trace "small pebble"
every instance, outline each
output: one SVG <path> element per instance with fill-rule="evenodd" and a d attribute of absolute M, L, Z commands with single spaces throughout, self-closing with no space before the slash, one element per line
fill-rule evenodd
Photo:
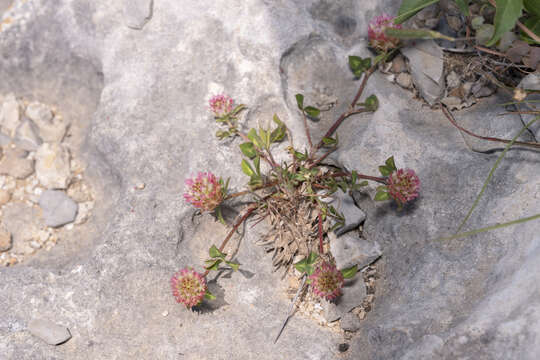
<path fill-rule="evenodd" d="M 169 314 L 168 311 L 163 311 L 162 314 L 163 317 L 169 316 L 167 315 Z"/>
<path fill-rule="evenodd" d="M 341 352 L 346 352 L 349 348 L 349 344 L 345 343 L 341 343 L 340 345 L 339 343 L 338 350 Z"/>
<path fill-rule="evenodd" d="M 145 187 L 146 186 L 145 183 L 138 183 L 135 187 L 136 190 L 143 190 Z"/>
<path fill-rule="evenodd" d="M 71 335 L 68 328 L 54 323 L 50 321 L 41 319 L 34 319 L 29 323 L 28 328 L 29 332 L 33 335 L 43 340 L 47 343 L 51 345 L 57 345 L 65 342 L 71 338 Z"/>

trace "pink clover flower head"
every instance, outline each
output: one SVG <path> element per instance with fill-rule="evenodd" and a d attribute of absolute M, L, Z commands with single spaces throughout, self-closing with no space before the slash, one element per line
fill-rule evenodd
<path fill-rule="evenodd" d="M 394 24 L 394 17 L 387 14 L 383 14 L 372 19 L 368 25 L 368 34 L 369 42 L 372 47 L 382 51 L 386 51 L 393 48 L 397 47 L 399 43 L 399 39 L 385 35 L 385 28 L 391 28 L 400 29 L 403 27 L 399 24 Z"/>
<path fill-rule="evenodd" d="M 187 308 L 191 308 L 201 303 L 207 290 L 207 285 L 204 277 L 192 268 L 185 268 L 175 273 L 171 278 L 170 282 L 171 284 L 173 295 L 178 303 L 183 303 Z"/>
<path fill-rule="evenodd" d="M 309 279 L 311 280 L 311 286 L 315 294 L 320 297 L 324 298 L 328 300 L 333 300 L 341 294 L 341 288 L 343 287 L 344 279 L 343 274 L 336 267 L 336 266 L 327 262 L 320 263 Z"/>
<path fill-rule="evenodd" d="M 210 172 L 199 172 L 197 177 L 193 179 L 189 179 L 185 180 L 186 189 L 183 195 L 185 200 L 194 206 L 204 211 L 212 211 L 224 200 L 224 193 L 222 183 L 223 182 Z"/>
<path fill-rule="evenodd" d="M 398 204 L 400 206 L 418 197 L 420 188 L 420 181 L 413 169 L 400 169 L 390 174 L 388 178 L 388 193 Z"/>
<path fill-rule="evenodd" d="M 233 105 L 234 103 L 233 99 L 226 95 L 220 94 L 212 97 L 209 101 L 210 108 L 216 117 L 220 118 L 225 116 L 229 114 L 233 109 Z"/>

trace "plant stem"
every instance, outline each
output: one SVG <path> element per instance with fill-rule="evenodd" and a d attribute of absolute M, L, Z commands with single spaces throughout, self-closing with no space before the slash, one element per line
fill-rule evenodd
<path fill-rule="evenodd" d="M 304 110 L 302 110 L 304 126 L 310 149 L 314 148 L 313 147 L 312 141 L 310 133 L 307 122 L 307 118 Z"/>
<path fill-rule="evenodd" d="M 516 145 L 520 145 L 528 147 L 536 148 L 540 148 L 540 143 L 515 141 L 513 142 L 510 140 L 502 139 L 498 138 L 481 136 L 474 133 L 458 125 L 451 113 L 445 106 L 441 106 L 442 111 L 446 117 L 452 124 L 454 126 L 461 131 L 465 132 L 467 134 L 476 138 L 488 141 L 499 142 L 507 144 L 511 142 Z"/>
<path fill-rule="evenodd" d="M 357 178 L 362 179 L 374 181 L 382 184 L 386 185 L 388 184 L 386 178 L 381 177 L 369 176 L 370 175 L 357 174 Z M 331 174 L 330 177 L 342 177 L 348 176 L 352 175 L 348 172 L 339 172 L 337 173 Z"/>
<path fill-rule="evenodd" d="M 251 204 L 245 214 L 237 221 L 231 230 L 223 241 L 219 249 L 220 252 L 223 252 L 223 250 L 233 235 L 241 224 L 257 209 L 257 205 L 255 204 Z M 203 273 L 203 277 L 207 276 L 210 270 L 206 270 L 204 274 Z"/>
<path fill-rule="evenodd" d="M 234 193 L 230 194 L 229 195 L 225 197 L 223 201 L 233 198 L 245 195 L 253 192 L 254 191 L 274 186 L 278 184 L 278 181 L 275 181 L 261 185 L 257 187 L 252 190 L 247 190 Z"/>
<path fill-rule="evenodd" d="M 319 252 L 321 255 L 322 256 L 324 251 L 323 246 L 323 231 L 322 212 L 319 212 L 318 219 L 318 227 L 319 245 Z"/>
<path fill-rule="evenodd" d="M 368 80 L 372 73 L 376 70 L 376 66 L 373 66 L 365 72 L 363 76 L 361 84 L 353 100 L 350 105 L 350 110 L 342 114 L 335 122 L 326 133 L 323 138 L 331 136 L 339 127 L 344 120 L 351 115 L 363 112 L 369 112 L 365 109 L 360 109 L 356 110 L 354 109 L 366 86 Z M 322 138 L 319 143 L 314 147 L 310 153 L 310 158 L 312 158 L 315 154 L 324 144 Z"/>

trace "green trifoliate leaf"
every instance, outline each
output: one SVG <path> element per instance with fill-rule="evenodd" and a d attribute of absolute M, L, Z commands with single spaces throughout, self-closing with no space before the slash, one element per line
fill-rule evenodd
<path fill-rule="evenodd" d="M 245 159 L 243 159 L 241 164 L 242 170 L 246 175 L 251 177 L 256 174 L 255 173 L 251 166 L 249 164 Z"/>
<path fill-rule="evenodd" d="M 297 159 L 302 161 L 307 159 L 307 155 L 304 154 L 300 152 L 296 151 L 295 150 L 294 155 Z"/>
<path fill-rule="evenodd" d="M 371 111 L 375 111 L 377 110 L 379 106 L 379 102 L 377 97 L 375 95 L 371 95 L 366 99 L 365 104 L 365 106 L 367 110 Z"/>
<path fill-rule="evenodd" d="M 253 143 L 257 148 L 262 149 L 263 147 L 264 142 L 262 140 L 257 134 L 256 130 L 252 128 L 248 133 L 247 135 L 248 137 Z"/>
<path fill-rule="evenodd" d="M 222 252 L 214 245 L 212 245 L 212 246 L 209 250 L 209 256 L 212 258 L 219 258 L 224 259 L 226 255 L 226 254 Z"/>
<path fill-rule="evenodd" d="M 260 156 L 256 156 L 253 160 L 253 161 L 257 175 L 260 175 Z"/>
<path fill-rule="evenodd" d="M 377 192 L 374 199 L 376 201 L 382 201 L 389 200 L 390 198 L 390 196 L 388 192 L 380 191 L 381 192 Z"/>
<path fill-rule="evenodd" d="M 210 271 L 217 271 L 220 263 L 224 260 L 221 259 L 216 259 L 218 260 L 206 260 L 205 262 L 206 266 L 205 268 Z"/>
<path fill-rule="evenodd" d="M 318 258 L 318 254 L 314 252 L 310 252 L 310 253 L 306 259 L 306 261 L 308 265 L 314 265 Z"/>
<path fill-rule="evenodd" d="M 327 146 L 332 146 L 337 144 L 337 140 L 333 138 L 329 137 L 324 137 L 322 140 L 323 144 Z"/>
<path fill-rule="evenodd" d="M 273 130 L 270 137 L 270 141 L 273 142 L 279 142 L 283 140 L 286 134 L 285 126 L 279 126 L 279 127 Z"/>
<path fill-rule="evenodd" d="M 205 294 L 204 293 L 204 298 L 208 300 L 215 300 L 216 298 L 217 297 L 212 294 L 207 290 Z"/>
<path fill-rule="evenodd" d="M 227 265 L 228 265 L 234 270 L 232 271 L 237 271 L 239 268 L 240 264 L 230 261 L 225 261 Z"/>
<path fill-rule="evenodd" d="M 246 142 L 239 145 L 241 152 L 246 156 L 251 159 L 257 155 L 257 152 L 252 142 Z"/>
<path fill-rule="evenodd" d="M 473 28 L 473 29 L 477 30 L 483 25 L 485 20 L 484 17 L 480 16 L 475 16 L 471 21 L 471 25 Z"/>
<path fill-rule="evenodd" d="M 314 107 L 310 106 L 307 106 L 309 107 L 304 108 L 304 110 L 308 116 L 312 118 L 316 118 L 319 116 L 320 112 L 320 110 Z"/>
<path fill-rule="evenodd" d="M 386 160 L 385 163 L 388 168 L 393 171 L 397 170 L 395 163 L 394 157 L 392 156 Z"/>
<path fill-rule="evenodd" d="M 241 105 L 236 106 L 231 113 L 232 115 L 236 115 L 237 114 L 241 111 L 247 107 L 243 104 L 239 104 Z"/>
<path fill-rule="evenodd" d="M 342 274 L 345 279 L 349 279 L 353 278 L 356 274 L 358 270 L 356 263 L 354 266 L 341 270 Z"/>
<path fill-rule="evenodd" d="M 297 103 L 298 108 L 301 110 L 303 110 L 303 106 L 304 96 L 301 94 L 296 94 L 295 96 Z"/>
<path fill-rule="evenodd" d="M 392 170 L 386 166 L 379 166 L 379 168 L 378 168 L 381 174 L 381 175 L 385 176 L 389 176 L 392 172 Z"/>
<path fill-rule="evenodd" d="M 304 259 L 298 262 L 299 263 L 294 264 L 294 267 L 301 273 L 303 273 L 307 271 L 307 259 Z"/>

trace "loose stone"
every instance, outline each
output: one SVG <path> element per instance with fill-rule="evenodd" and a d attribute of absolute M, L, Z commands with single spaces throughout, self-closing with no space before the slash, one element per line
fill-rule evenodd
<path fill-rule="evenodd" d="M 0 122 L 2 130 L 4 133 L 10 136 L 13 136 L 18 125 L 20 116 L 19 105 L 14 95 L 15 94 L 8 94 L 4 99 L 4 101 L 0 110 Z"/>
<path fill-rule="evenodd" d="M 38 130 L 34 123 L 30 119 L 25 119 L 17 128 L 15 138 L 15 144 L 22 149 L 29 151 L 35 151 L 42 142 L 41 138 L 38 135 Z"/>
<path fill-rule="evenodd" d="M 39 204 L 43 211 L 43 217 L 47 226 L 54 227 L 58 227 L 72 222 L 75 220 L 78 208 L 77 203 L 67 196 L 63 191 L 53 190 L 47 190 L 40 196 Z"/>
<path fill-rule="evenodd" d="M 329 235 L 331 252 L 336 260 L 336 265 L 338 269 L 344 269 L 349 268 L 355 265 L 360 269 L 370 264 L 382 255 L 382 252 L 380 246 L 376 241 L 363 239 L 357 235 L 352 233 L 348 233 L 338 237 L 332 231 Z"/>
<path fill-rule="evenodd" d="M 71 335 L 68 328 L 54 323 L 50 321 L 42 319 L 34 319 L 29 323 L 28 328 L 29 332 L 33 335 L 43 340 L 48 344 L 53 345 L 57 345 L 65 342 L 71 338 Z"/>
<path fill-rule="evenodd" d="M 65 189 L 69 183 L 71 175 L 70 170 L 70 157 L 68 149 L 62 145 L 54 143 L 43 143 L 38 149 L 36 153 L 36 174 L 38 179 L 41 184 L 49 189 Z"/>
<path fill-rule="evenodd" d="M 11 233 L 5 228 L 4 224 L 0 224 L 0 252 L 4 252 L 9 250 L 12 246 L 12 238 Z"/>
<path fill-rule="evenodd" d="M 9 175 L 18 179 L 24 179 L 31 175 L 34 171 L 34 164 L 33 160 L 28 159 L 19 157 L 17 152 L 11 149 L 7 149 L 4 156 L 0 162 L 0 174 Z"/>

